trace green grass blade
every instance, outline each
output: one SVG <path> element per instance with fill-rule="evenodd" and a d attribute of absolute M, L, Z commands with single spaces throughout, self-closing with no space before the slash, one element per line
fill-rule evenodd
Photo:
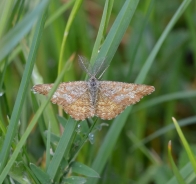
<path fill-rule="evenodd" d="M 72 139 L 76 132 L 75 131 L 75 127 L 76 129 L 77 122 L 71 118 L 70 118 L 65 127 L 65 129 L 61 138 L 59 142 L 54 155 L 51 161 L 47 170 L 47 172 L 52 180 L 55 176 L 57 172 L 64 155 L 67 155 L 69 151 L 70 144 L 72 143 Z"/>
<path fill-rule="evenodd" d="M 101 62 L 103 60 L 99 60 L 99 59 L 107 57 L 107 62 L 110 62 L 114 55 L 122 39 L 122 38 L 128 27 L 132 17 L 135 11 L 139 1 L 137 0 L 126 0 L 126 1 L 123 6 L 117 17 L 110 30 L 102 46 L 98 55 L 97 60 Z"/>
<path fill-rule="evenodd" d="M 172 157 L 172 153 L 171 152 L 172 148 L 171 141 L 169 141 L 168 146 L 168 155 L 171 166 L 175 176 L 176 176 L 176 178 L 179 184 L 185 184 L 185 182 L 178 169 L 176 166 Z"/>
<path fill-rule="evenodd" d="M 196 92 L 194 89 L 193 91 L 189 91 L 177 92 L 169 94 L 168 94 L 161 96 L 152 99 L 147 102 L 145 102 L 141 104 L 136 105 L 132 111 L 132 113 L 142 109 L 151 107 L 152 106 L 158 105 L 158 104 L 173 100 L 182 99 L 188 98 L 192 98 L 196 96 Z"/>
<path fill-rule="evenodd" d="M 92 169 L 93 167 L 97 172 L 101 173 L 105 165 L 107 160 L 113 149 L 116 143 L 118 137 L 127 119 L 127 118 L 131 111 L 132 107 L 129 107 L 120 115 L 113 121 L 112 125 L 109 130 L 99 151 L 92 165 Z M 171 29 L 182 14 L 188 5 L 188 4 L 192 1 L 188 0 L 187 1 L 183 1 L 182 3 L 171 20 L 161 36 L 150 55 L 147 60 L 144 66 L 140 72 L 136 80 L 136 83 L 142 83 L 148 72 L 160 47 Z M 105 41 L 98 57 L 104 56 L 109 54 L 111 50 L 115 51 L 117 47 L 116 43 L 113 43 L 114 39 L 119 39 L 119 35 L 115 35 L 115 37 L 113 37 L 114 35 L 109 34 Z M 136 6 L 136 1 L 126 1 L 126 3 L 132 4 L 131 9 L 135 10 Z M 105 48 L 107 42 L 108 46 L 110 42 L 114 46 L 110 47 Z M 121 25 L 117 26 L 117 22 L 115 20 L 115 26 L 112 26 L 116 28 L 117 29 Z M 125 26 L 121 26 L 121 30 L 125 28 Z M 129 8 L 129 14 L 131 14 L 135 12 L 130 12 Z M 118 15 L 120 16 L 122 14 L 122 12 Z M 94 180 L 94 183 L 98 182 L 97 181 Z M 128 18 L 123 17 L 127 20 Z M 129 7 L 128 5 L 125 6 Z"/>
<path fill-rule="evenodd" d="M 42 168 L 40 168 L 35 165 L 31 163 L 30 166 L 31 169 L 36 177 L 40 182 L 42 184 L 52 184 L 52 182 L 48 174 L 47 176 L 47 172 L 46 174 L 43 170 L 40 169 Z"/>
<path fill-rule="evenodd" d="M 82 2 L 82 0 L 76 0 L 70 15 L 66 26 L 64 32 L 63 38 L 60 51 L 60 55 L 58 68 L 58 72 L 59 74 L 61 70 L 63 65 L 63 58 L 65 47 L 66 42 L 69 32 L 70 29 L 72 24 L 77 12 L 78 12 L 79 9 Z"/>
<path fill-rule="evenodd" d="M 3 135 L 7 134 L 6 133 L 6 128 L 1 120 L 1 117 L 0 119 L 0 129 Z"/>
<path fill-rule="evenodd" d="M 181 174 L 183 178 L 186 178 L 190 176 L 193 172 L 193 170 L 190 162 L 186 164 L 180 171 Z M 178 183 L 175 176 L 174 176 L 166 183 L 169 184 L 178 184 Z"/>
<path fill-rule="evenodd" d="M 4 32 L 6 28 L 9 17 L 11 13 L 13 4 L 14 4 L 14 0 L 8 0 L 1 3 L 4 3 L 4 5 L 0 4 L 2 5 L 1 9 L 0 20 L 0 39 L 1 39 Z"/>
<path fill-rule="evenodd" d="M 149 150 L 143 145 L 141 145 L 140 149 L 141 153 L 142 151 L 143 153 L 148 159 L 149 160 L 154 164 L 152 165 L 158 165 L 159 164 L 155 157 L 153 157 L 153 156 Z M 134 144 L 138 144 L 139 141 L 135 135 L 131 132 L 130 133 L 129 131 L 128 136 Z"/>
<path fill-rule="evenodd" d="M 139 1 L 137 1 L 127 0 L 124 4 L 113 25 L 101 48 L 99 55 L 98 53 L 98 58 L 102 58 L 107 56 L 107 61 L 111 60 L 126 30 L 135 11 Z M 106 137 L 107 137 L 99 150 L 98 154 L 95 159 L 92 165 L 92 168 L 96 170 L 100 174 L 115 144 L 118 137 L 119 136 L 113 136 L 113 135 L 119 131 L 115 128 L 117 127 L 112 126 Z M 96 180 L 90 180 L 89 183 L 95 183 L 98 181 Z M 124 116 L 120 118 L 120 121 L 126 121 L 126 117 L 124 120 Z M 111 132 L 112 134 L 112 139 L 108 138 L 111 137 Z M 126 109 L 125 112 L 127 112 Z M 119 118 L 118 116 L 117 119 Z M 120 122 L 119 125 L 121 124 Z"/>
<path fill-rule="evenodd" d="M 42 17 L 38 23 L 37 24 L 37 25 L 34 37 L 29 55 L 22 79 L 15 103 L 10 121 L 4 143 L 3 144 L 3 145 L 0 157 L 1 164 L 0 165 L 0 170 L 1 172 L 4 167 L 8 157 L 11 144 L 12 141 L 14 137 L 19 119 L 23 103 L 24 103 L 25 97 L 28 91 L 28 86 L 31 79 L 31 76 L 34 64 L 37 51 L 40 42 L 41 34 L 42 32 L 45 19 L 45 15 L 42 15 Z"/>
<path fill-rule="evenodd" d="M 105 35 L 107 30 L 107 26 L 108 26 L 111 14 L 114 2 L 114 0 L 109 0 L 109 2 L 107 10 L 106 18 L 104 30 L 103 35 Z"/>
<path fill-rule="evenodd" d="M 97 122 L 97 118 L 93 123 L 90 128 L 87 132 L 85 136 L 84 135 L 82 142 L 81 140 L 80 144 L 75 152 L 72 156 L 70 160 L 69 159 L 69 163 L 70 163 L 74 162 L 78 154 L 83 147 L 87 140 L 89 140 L 89 135 L 93 130 L 93 129 L 95 126 Z"/>
<path fill-rule="evenodd" d="M 48 2 L 48 0 L 44 0 L 39 4 L 38 4 L 36 8 L 33 11 L 26 15 L 24 19 L 22 20 L 11 30 L 3 37 L 1 38 L 0 43 L 0 62 L 2 62 L 2 58 L 3 60 L 21 40 L 31 29 L 32 27 L 35 23 L 38 17 L 40 17 L 46 6 Z"/>
<path fill-rule="evenodd" d="M 60 134 L 58 121 L 56 119 L 56 115 L 53 110 L 51 106 L 53 105 L 48 105 L 50 106 L 47 106 L 42 116 L 43 117 L 39 119 L 39 123 L 38 123 L 40 130 L 40 131 L 43 137 L 44 142 L 46 143 L 46 138 L 47 137 L 43 136 L 44 131 L 47 129 L 47 124 L 49 124 L 44 122 L 52 122 L 52 124 L 50 124 L 52 132 L 59 135 Z M 33 84 L 44 84 L 42 76 L 40 75 L 36 66 L 36 64 L 34 67 L 32 76 Z M 40 101 L 41 103 L 47 99 L 41 97 L 38 95 L 33 95 L 32 97 L 32 101 L 34 105 L 34 112 L 37 108 L 38 110 L 38 103 L 36 102 Z M 39 100 L 34 100 L 37 99 Z"/>
<path fill-rule="evenodd" d="M 69 8 L 70 8 L 75 1 L 76 0 L 71 0 L 67 2 L 62 5 L 55 13 L 50 16 L 46 22 L 45 27 L 46 28 L 47 27 L 61 15 Z"/>
<path fill-rule="evenodd" d="M 104 35 L 103 35 L 105 28 L 107 19 L 105 18 L 109 17 L 107 15 L 108 11 L 110 13 L 108 10 L 108 8 L 109 0 L 106 0 L 104 8 L 102 17 L 101 22 L 99 28 L 99 29 L 95 43 L 92 51 L 91 60 L 91 61 L 89 62 L 94 63 L 97 56 L 98 55 L 98 51 L 100 47 L 101 43 L 102 40 Z"/>
<path fill-rule="evenodd" d="M 82 175 L 89 177 L 95 177 L 99 178 L 100 177 L 98 173 L 91 168 L 79 162 L 74 162 L 71 164 L 72 172 Z"/>
<path fill-rule="evenodd" d="M 140 43 L 141 45 L 142 35 L 143 34 L 144 34 L 145 27 L 146 27 L 150 16 L 153 8 L 154 6 L 153 7 L 154 3 L 154 0 L 152 0 L 150 3 L 149 8 L 148 6 L 148 10 L 144 19 L 142 26 L 139 31 L 138 35 L 138 39 L 135 46 L 134 47 L 133 56 L 130 58 L 131 62 L 130 62 L 128 74 L 132 74 L 131 73 L 133 70 L 133 68 L 136 56 L 139 49 L 138 50 Z"/>
<path fill-rule="evenodd" d="M 50 122 L 49 122 L 47 134 L 47 139 L 46 154 L 46 170 L 48 168 L 50 161 L 50 149 L 51 135 L 51 127 Z"/>
<path fill-rule="evenodd" d="M 48 100 L 41 104 L 40 108 L 34 116 L 31 122 L 27 128 L 25 132 L 22 136 L 19 142 L 16 147 L 16 148 L 11 157 L 8 163 L 3 169 L 3 171 L 0 176 L 0 184 L 1 184 L 7 175 L 15 161 L 22 148 L 26 142 L 27 139 L 34 127 L 42 113 L 45 108 L 49 102 L 52 96 L 56 90 L 63 77 L 65 72 L 67 69 L 67 65 L 64 65 L 62 72 L 60 74 L 56 80 L 51 90 L 48 95 Z M 42 21 L 44 20 L 40 20 L 40 24 L 44 23 Z"/>
<path fill-rule="evenodd" d="M 138 83 L 142 83 L 147 75 L 147 74 L 149 71 L 157 54 L 160 49 L 161 46 L 165 40 L 171 30 L 177 21 L 183 13 L 192 0 L 184 0 L 172 18 L 167 26 L 159 39 L 154 47 L 154 48 L 147 59 L 140 72 L 135 82 Z"/>
<path fill-rule="evenodd" d="M 136 144 L 132 147 L 132 150 L 134 150 L 140 147 L 140 145 L 146 144 L 147 143 L 160 136 L 163 135 L 169 131 L 173 130 L 176 127 L 172 124 L 166 126 L 165 127 L 160 129 L 147 137 Z M 180 128 L 181 127 L 189 125 L 194 124 L 196 120 L 196 116 L 191 116 L 193 117 L 186 118 L 179 121 Z"/>
<path fill-rule="evenodd" d="M 193 167 L 195 174 L 196 172 L 196 162 L 195 157 L 192 151 L 191 150 L 189 145 L 186 139 L 183 134 L 183 133 L 180 128 L 180 127 L 175 119 L 176 118 L 172 118 L 173 121 L 179 136 L 186 151 L 190 161 Z"/>
<path fill-rule="evenodd" d="M 191 13 L 191 8 L 193 7 L 189 7 L 185 13 L 185 16 L 189 30 L 190 30 L 191 36 L 190 40 L 192 41 L 193 49 L 194 64 L 195 70 L 196 68 L 196 36 L 195 32 L 194 19 Z"/>
<path fill-rule="evenodd" d="M 63 179 L 62 183 L 65 184 L 81 184 L 86 183 L 86 178 L 79 176 L 72 176 L 68 177 L 64 179 Z"/>
<path fill-rule="evenodd" d="M 102 144 L 96 157 L 94 161 L 93 160 L 92 168 L 96 170 L 99 173 L 101 173 L 112 151 L 116 143 L 118 137 L 120 133 L 120 130 L 122 130 L 124 124 L 122 123 L 125 122 L 129 113 L 128 109 L 126 109 L 123 114 L 125 115 L 123 116 L 119 116 L 115 119 L 106 136 L 103 143 Z M 114 126 L 114 122 L 115 124 L 117 126 Z M 116 123 L 117 122 L 119 123 Z"/>

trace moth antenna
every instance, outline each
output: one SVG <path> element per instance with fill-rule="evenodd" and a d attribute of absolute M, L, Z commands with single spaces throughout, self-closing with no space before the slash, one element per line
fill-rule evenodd
<path fill-rule="evenodd" d="M 81 66 L 90 77 L 92 77 L 92 75 L 87 68 L 83 61 L 83 57 L 82 57 L 79 55 L 78 55 L 80 63 L 81 63 Z"/>
<path fill-rule="evenodd" d="M 103 66 L 105 61 L 106 61 L 105 58 L 104 58 L 99 67 L 97 70 L 97 73 L 96 71 L 95 76 L 101 71 L 102 67 Z M 101 76 L 99 78 L 101 77 L 109 66 L 110 65 L 108 65 L 101 74 Z"/>

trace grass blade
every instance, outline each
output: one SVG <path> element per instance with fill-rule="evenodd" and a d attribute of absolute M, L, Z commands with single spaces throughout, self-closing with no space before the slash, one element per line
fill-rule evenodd
<path fill-rule="evenodd" d="M 181 174 L 183 178 L 188 178 L 193 172 L 192 166 L 191 166 L 190 162 L 188 163 L 180 170 L 180 174 Z M 178 184 L 178 183 L 175 176 L 174 176 L 166 183 L 169 184 Z"/>
<path fill-rule="evenodd" d="M 128 26 L 137 6 L 139 1 L 137 1 L 127 0 L 124 4 L 113 25 L 104 43 L 103 44 L 99 54 L 98 53 L 98 58 L 102 58 L 106 56 L 107 56 L 108 63 L 112 58 Z M 92 168 L 96 170 L 100 174 L 115 144 L 118 137 L 119 133 L 116 132 L 116 127 L 112 126 L 109 131 L 104 142 L 99 150 L 99 151 L 92 165 Z M 120 121 L 125 122 L 126 120 L 125 116 L 121 116 Z M 99 180 L 93 179 L 88 182 L 90 183 L 95 183 Z M 111 133 L 113 138 L 111 140 Z M 114 134 L 117 133 L 117 136 Z M 122 123 L 118 123 L 119 125 Z M 118 118 L 119 117 L 115 118 L 118 119 Z M 122 129 L 121 127 L 120 130 Z"/>
<path fill-rule="evenodd" d="M 107 17 L 109 17 L 108 12 L 110 13 L 112 13 L 108 11 L 109 1 L 110 0 L 106 0 L 103 13 L 101 21 L 99 28 L 99 29 L 95 43 L 93 49 L 91 57 L 91 63 L 94 63 L 97 56 L 98 52 L 99 49 L 101 44 L 101 40 L 103 39 L 104 30 L 105 30 L 107 25 L 106 22 L 107 24 L 106 20 L 107 22 Z"/>
<path fill-rule="evenodd" d="M 47 21 L 46 20 L 45 29 L 47 27 L 61 15 L 69 8 L 71 7 L 71 6 L 75 1 L 76 0 L 71 0 L 67 2 L 62 5 L 58 10 L 59 11 L 57 11 L 49 17 Z"/>
<path fill-rule="evenodd" d="M 59 74 L 61 70 L 63 65 L 63 58 L 65 47 L 66 42 L 69 32 L 71 26 L 76 15 L 76 13 L 77 13 L 82 2 L 82 0 L 76 0 L 70 15 L 66 26 L 64 32 L 63 38 L 61 46 L 60 55 L 58 68 L 58 72 Z"/>
<path fill-rule="evenodd" d="M 171 166 L 175 176 L 176 176 L 176 178 L 179 184 L 185 184 L 185 182 L 183 178 L 178 170 L 178 168 L 176 166 L 172 157 L 172 152 L 171 154 L 172 146 L 171 141 L 169 141 L 168 146 L 168 155 Z"/>
<path fill-rule="evenodd" d="M 183 13 L 192 0 L 186 0 L 182 2 L 182 3 L 174 15 L 165 29 L 163 33 L 154 47 L 154 48 L 147 59 L 138 76 L 135 82 L 138 83 L 142 83 L 144 80 L 146 76 L 150 69 L 151 65 L 152 65 L 155 58 L 157 54 L 160 49 L 161 46 L 165 40 L 171 30 L 177 21 Z"/>
<path fill-rule="evenodd" d="M 50 149 L 51 135 L 51 126 L 49 121 L 49 124 L 47 134 L 47 139 L 46 154 L 46 168 L 48 168 L 50 161 Z"/>
<path fill-rule="evenodd" d="M 9 0 L 2 2 L 1 6 L 4 2 L 4 6 L 1 7 L 2 13 L 1 11 L 0 22 L 0 40 L 6 28 L 7 24 L 6 24 L 8 21 L 9 17 L 11 13 L 12 8 L 11 7 L 13 6 L 14 2 L 13 0 Z"/>
<path fill-rule="evenodd" d="M 168 94 L 161 96 L 152 99 L 147 102 L 145 102 L 141 104 L 136 105 L 132 111 L 133 112 L 135 112 L 144 108 L 146 108 L 157 105 L 161 103 L 162 103 L 173 100 L 182 99 L 188 98 L 192 98 L 196 96 L 196 92 L 194 89 L 193 91 L 189 91 L 177 92 L 169 94 Z"/>
<path fill-rule="evenodd" d="M 47 174 L 48 173 L 46 173 L 38 167 L 35 165 L 31 163 L 30 166 L 31 169 L 36 177 L 41 183 L 42 184 L 52 184 L 51 180 Z"/>
<path fill-rule="evenodd" d="M 61 138 L 59 142 L 54 155 L 51 161 L 47 170 L 47 172 L 49 175 L 51 179 L 55 179 L 54 178 L 56 174 L 60 164 L 62 160 L 64 155 L 68 155 L 67 154 L 69 151 L 70 144 L 72 143 L 72 139 L 75 133 L 75 128 L 77 124 L 77 122 L 71 118 L 70 118 L 65 127 L 65 129 Z"/>
<path fill-rule="evenodd" d="M 98 177 L 98 178 L 100 177 L 98 173 L 91 168 L 81 163 L 77 162 L 73 162 L 71 165 L 72 169 L 72 172 L 83 175 L 89 177 Z"/>
<path fill-rule="evenodd" d="M 128 27 L 132 17 L 134 13 L 139 1 L 137 0 L 136 1 L 130 0 L 126 0 L 126 1 L 123 6 L 111 28 L 109 33 L 106 38 L 102 46 L 98 55 L 97 60 L 101 62 L 103 60 L 99 60 L 99 59 L 107 57 L 107 61 L 110 62 L 114 55 L 122 39 L 122 38 Z"/>
<path fill-rule="evenodd" d="M 34 116 L 31 122 L 27 128 L 25 132 L 22 136 L 19 142 L 16 147 L 16 148 L 11 157 L 8 163 L 3 169 L 3 171 L 0 176 L 0 184 L 1 184 L 7 175 L 9 171 L 14 163 L 17 157 L 21 150 L 21 149 L 26 142 L 27 139 L 34 127 L 42 113 L 45 108 L 49 102 L 53 94 L 56 90 L 59 84 L 63 77 L 65 72 L 67 69 L 67 65 L 64 65 L 64 67 L 58 78 L 56 80 L 51 90 L 48 95 L 48 100 L 43 103 L 42 104 L 37 112 Z"/>
<path fill-rule="evenodd" d="M 45 7 L 47 6 L 48 0 L 44 0 L 31 12 L 20 22 L 11 30 L 0 40 L 0 62 L 2 62 L 2 61 L 10 52 L 30 30 L 39 16 L 41 16 L 42 12 L 43 12 Z"/>
<path fill-rule="evenodd" d="M 45 15 L 42 15 L 37 25 L 36 30 L 29 55 L 22 80 L 20 86 L 17 96 L 15 104 L 8 128 L 4 143 L 3 144 L 3 145 L 0 157 L 1 162 L 0 167 L 0 172 L 3 169 L 7 160 L 9 150 L 10 150 L 11 143 L 14 137 L 19 119 L 22 108 L 23 102 L 24 104 L 25 97 L 27 93 L 28 86 L 30 81 L 33 68 L 35 60 L 37 50 L 40 42 L 41 34 L 42 32 L 45 19 Z"/>
<path fill-rule="evenodd" d="M 180 128 L 180 127 L 177 122 L 175 118 L 172 118 L 173 121 L 179 136 L 186 151 L 192 165 L 195 173 L 196 173 L 196 162 L 195 157 L 192 151 L 191 150 L 189 145 Z"/>
<path fill-rule="evenodd" d="M 136 144 L 132 147 L 132 150 L 134 150 L 140 147 L 140 145 L 141 145 L 145 144 L 158 137 L 162 135 L 163 135 L 169 131 L 173 130 L 176 127 L 172 124 L 166 126 L 165 127 L 160 129 L 147 137 Z M 179 121 L 180 128 L 181 127 L 189 125 L 194 124 L 195 124 L 196 118 L 196 116 L 191 116 L 193 117 L 186 118 Z"/>
<path fill-rule="evenodd" d="M 131 111 L 132 107 L 129 107 L 120 115 L 113 121 L 112 125 L 105 138 L 103 143 L 100 148 L 96 158 L 95 159 L 92 165 L 92 166 L 97 172 L 101 173 L 105 165 L 107 160 L 113 149 L 119 135 L 127 119 L 127 118 Z M 139 74 L 136 80 L 136 83 L 142 83 L 148 72 L 160 47 L 167 36 L 169 32 L 186 8 L 191 1 L 192 0 L 186 0 L 188 1 L 183 1 L 182 3 L 171 20 L 161 36 L 150 55 L 149 56 L 145 64 Z M 117 47 L 115 44 L 117 43 L 113 43 L 114 46 L 107 48 L 106 48 L 104 44 L 100 52 L 99 57 L 102 56 L 109 54 L 111 50 L 115 51 Z M 114 35 L 109 34 L 107 38 L 106 39 L 105 43 L 109 42 L 108 45 L 114 41 L 114 38 L 118 40 L 119 39 L 121 34 L 119 35 L 115 35 L 115 37 L 113 37 Z M 136 1 L 126 1 L 126 3 L 132 4 L 131 9 L 133 11 L 136 7 Z M 114 22 L 116 23 L 113 27 L 117 28 L 115 29 L 119 28 L 116 21 Z M 125 29 L 125 26 L 122 26 L 121 29 Z M 120 16 L 122 14 L 122 12 L 118 15 Z M 131 13 L 130 10 L 129 8 L 129 13 Z M 97 181 L 93 183 L 95 183 L 98 181 L 96 180 Z M 127 16 L 126 19 L 128 19 Z"/>

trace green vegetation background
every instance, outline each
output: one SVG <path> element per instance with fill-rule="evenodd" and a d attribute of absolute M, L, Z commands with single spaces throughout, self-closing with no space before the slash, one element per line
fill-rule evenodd
<path fill-rule="evenodd" d="M 85 183 L 136 183 L 140 184 L 151 183 L 161 184 L 170 183 L 196 183 L 194 152 L 196 139 L 195 133 L 196 113 L 196 12 L 196 2 L 189 0 L 157 1 L 153 0 L 101 1 L 80 0 L 60 1 L 17 1 L 9 0 L 0 2 L 0 133 L 0 163 L 0 183 Z M 77 63 L 78 55 L 85 56 L 92 63 L 98 64 L 99 58 L 106 57 L 110 65 L 101 80 L 119 81 L 133 83 L 141 83 L 155 86 L 156 91 L 128 109 L 114 120 L 106 121 L 96 118 L 89 121 L 79 122 L 73 121 L 55 105 L 49 104 L 49 99 L 40 95 L 34 95 L 31 91 L 32 85 L 40 83 L 55 83 L 57 88 L 59 81 L 70 81 L 85 80 L 85 75 Z M 172 117 L 176 118 L 181 128 L 182 132 L 173 125 Z M 172 143 L 172 153 L 168 145 L 170 139 Z M 57 116 L 59 113 L 62 117 Z"/>

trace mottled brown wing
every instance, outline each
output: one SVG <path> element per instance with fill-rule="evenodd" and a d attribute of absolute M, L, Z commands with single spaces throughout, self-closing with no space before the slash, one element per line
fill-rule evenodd
<path fill-rule="evenodd" d="M 95 114 L 96 116 L 101 118 L 102 119 L 109 120 L 114 118 L 124 110 L 126 106 L 124 105 L 120 105 L 114 102 L 109 98 L 105 96 L 100 92 L 98 93 L 98 97 L 95 110 Z"/>
<path fill-rule="evenodd" d="M 120 82 L 100 81 L 99 84 L 99 90 L 97 103 L 96 110 L 96 116 L 97 116 L 103 119 L 112 119 L 116 117 L 119 114 L 128 106 L 136 103 L 140 101 L 140 99 L 144 96 L 152 93 L 155 89 L 153 86 L 142 85 L 136 84 L 126 83 Z"/>
<path fill-rule="evenodd" d="M 94 116 L 94 108 L 91 106 L 89 98 L 89 94 L 87 91 L 87 83 L 84 81 L 77 81 L 75 82 L 61 83 L 59 86 L 51 99 L 52 103 L 59 105 L 61 105 L 67 114 L 68 114 L 73 118 L 77 120 L 83 120 L 90 117 Z M 54 84 L 38 84 L 33 87 L 33 91 L 44 95 L 47 95 L 51 89 L 53 85 Z"/>

